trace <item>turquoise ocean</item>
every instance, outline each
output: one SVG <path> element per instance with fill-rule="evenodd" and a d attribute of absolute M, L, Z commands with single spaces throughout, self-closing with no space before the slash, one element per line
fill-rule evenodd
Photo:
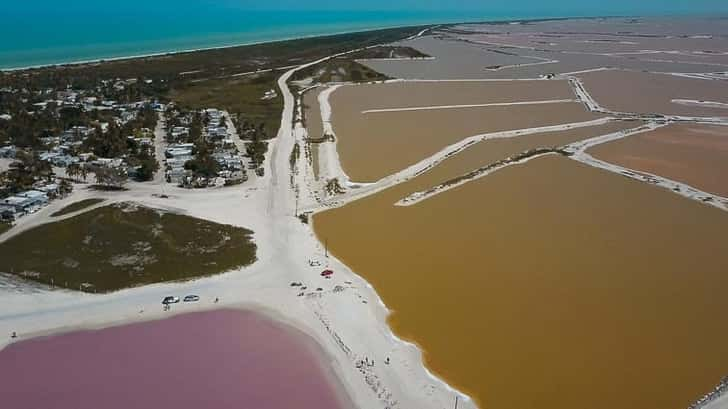
<path fill-rule="evenodd" d="M 490 15 L 483 13 L 416 12 L 396 11 L 380 12 L 358 11 L 335 12 L 327 11 L 251 11 L 238 8 L 226 8 L 209 5 L 196 10 L 166 10 L 160 7 L 135 10 L 115 11 L 112 7 L 85 9 L 78 8 L 62 9 L 36 9 L 29 15 L 28 11 L 5 9 L 0 28 L 0 69 L 6 69 L 116 58 L 205 48 L 235 45 L 407 25 L 469 21 L 504 20 L 539 16 L 515 15 Z"/>

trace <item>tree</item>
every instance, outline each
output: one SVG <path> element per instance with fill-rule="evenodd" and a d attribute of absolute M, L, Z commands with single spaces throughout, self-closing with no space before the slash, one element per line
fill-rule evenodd
<path fill-rule="evenodd" d="M 60 181 L 59 186 L 59 193 L 61 196 L 65 196 L 71 193 L 73 189 L 73 186 L 68 180 L 64 179 Z"/>
<path fill-rule="evenodd" d="M 50 163 L 46 161 L 40 160 L 37 154 L 28 153 L 20 151 L 16 157 L 18 161 L 11 163 L 10 168 L 5 174 L 6 184 L 10 192 L 15 193 L 24 190 L 30 189 L 35 182 L 39 180 L 44 179 L 51 181 L 54 175 Z"/>
<path fill-rule="evenodd" d="M 147 181 L 151 180 L 159 169 L 159 163 L 156 158 L 149 153 L 149 149 L 143 149 L 140 153 L 138 157 L 140 167 L 137 172 L 137 178 L 141 181 Z"/>
<path fill-rule="evenodd" d="M 87 181 L 88 171 L 89 171 L 88 166 L 84 165 L 81 165 L 79 174 L 85 183 L 86 179 Z"/>
<path fill-rule="evenodd" d="M 122 134 L 122 130 L 118 127 L 114 121 L 109 122 L 109 128 L 106 134 L 102 134 L 98 129 L 89 136 L 84 142 L 84 148 L 92 151 L 97 157 L 114 158 L 123 155 L 127 150 L 127 138 Z"/>
<path fill-rule="evenodd" d="M 69 164 L 66 168 L 66 175 L 71 178 L 75 180 L 77 180 L 76 178 L 80 175 L 81 171 L 81 167 L 80 165 L 76 163 L 71 163 L 73 164 Z"/>
<path fill-rule="evenodd" d="M 95 173 L 96 183 L 101 186 L 108 189 L 118 190 L 122 189 L 127 180 L 127 174 L 123 169 L 98 166 L 93 169 L 94 173 Z"/>

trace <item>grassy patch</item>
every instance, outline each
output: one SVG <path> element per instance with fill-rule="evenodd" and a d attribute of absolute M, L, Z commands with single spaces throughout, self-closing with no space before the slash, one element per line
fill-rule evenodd
<path fill-rule="evenodd" d="M 372 59 L 395 58 L 425 58 L 431 56 L 411 47 L 405 46 L 378 46 L 359 51 L 350 55 L 350 58 L 357 59 Z"/>
<path fill-rule="evenodd" d="M 65 220 L 40 226 L 19 235 L 0 245 L 0 271 L 13 274 L 42 283 L 91 292 L 108 292 L 130 287 L 158 282 L 188 279 L 220 273 L 255 262 L 256 245 L 251 240 L 252 232 L 246 229 L 219 224 L 182 215 L 168 213 L 128 203 L 123 203 L 99 208 Z"/>
<path fill-rule="evenodd" d="M 0 234 L 2 234 L 9 230 L 12 226 L 11 224 L 3 222 L 0 222 Z"/>
<path fill-rule="evenodd" d="M 169 95 L 171 99 L 186 109 L 200 109 L 212 107 L 226 110 L 232 114 L 240 114 L 241 120 L 247 120 L 255 124 L 264 123 L 266 132 L 269 137 L 275 137 L 279 128 L 283 106 L 283 101 L 280 95 L 270 99 L 261 99 L 267 91 L 272 89 L 278 91 L 276 82 L 279 71 L 224 79 L 212 79 L 190 84 L 174 89 Z"/>
<path fill-rule="evenodd" d="M 66 206 L 58 211 L 51 214 L 51 217 L 56 217 L 61 216 L 75 212 L 94 205 L 100 203 L 105 199 L 93 198 L 91 199 L 86 199 L 72 203 Z"/>
<path fill-rule="evenodd" d="M 292 81 L 300 81 L 309 78 L 313 78 L 313 83 L 346 82 L 358 82 L 381 81 L 390 78 L 361 64 L 350 58 L 343 57 L 329 60 L 296 72 L 293 76 Z"/>
<path fill-rule="evenodd" d="M 297 142 L 293 147 L 293 148 L 289 157 L 289 161 L 292 172 L 295 168 L 296 163 L 300 157 L 300 147 Z"/>
<path fill-rule="evenodd" d="M 319 178 L 319 145 L 317 144 L 313 144 L 313 143 L 308 146 L 310 146 L 311 156 L 311 166 L 313 167 L 313 171 L 315 179 L 318 180 Z"/>
<path fill-rule="evenodd" d="M 74 64 L 17 71 L 4 75 L 0 75 L 0 84 L 18 79 L 27 80 L 28 76 L 43 83 L 54 84 L 60 77 L 70 84 L 93 84 L 97 79 L 120 78 L 151 78 L 170 85 L 174 88 L 179 83 L 204 78 L 215 78 L 238 73 L 299 64 L 344 51 L 373 45 L 396 41 L 416 33 L 427 26 L 406 27 L 376 30 L 265 43 L 251 45 L 199 51 L 85 64 Z"/>

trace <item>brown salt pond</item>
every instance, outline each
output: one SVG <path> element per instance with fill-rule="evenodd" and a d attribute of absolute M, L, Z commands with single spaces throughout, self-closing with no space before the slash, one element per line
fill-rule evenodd
<path fill-rule="evenodd" d="M 458 155 L 417 179 L 339 208 L 316 215 L 313 224 L 320 239 L 327 239 L 331 252 L 370 282 L 393 312 L 389 320 L 396 333 L 419 344 L 425 351 L 426 365 L 453 384 L 474 397 L 483 408 L 600 409 L 683 409 L 711 389 L 728 371 L 728 326 L 721 325 L 728 303 L 725 291 L 728 285 L 728 244 L 725 240 L 728 220 L 724 212 L 656 188 L 555 155 L 538 158 L 525 165 L 510 167 L 409 207 L 392 206 L 401 197 L 473 168 L 455 165 L 465 157 Z M 511 140 L 485 142 L 480 148 L 492 143 L 507 145 Z M 447 173 L 434 174 L 452 165 Z M 536 147 L 546 142 L 532 140 Z M 510 151 L 501 145 L 501 154 Z"/>
<path fill-rule="evenodd" d="M 604 67 L 662 72 L 712 72 L 725 70 L 725 66 L 713 65 L 724 61 L 726 26 L 724 22 L 694 18 L 669 20 L 651 19 L 636 23 L 615 19 L 577 21 L 573 23 L 541 22 L 517 25 L 470 24 L 459 26 L 455 32 L 447 30 L 435 31 L 435 36 L 426 36 L 398 43 L 418 49 L 434 57 L 434 60 L 376 60 L 363 62 L 378 71 L 394 78 L 441 79 L 482 78 L 495 79 L 518 78 L 537 78 L 547 74 L 573 72 Z M 607 55 L 612 53 L 637 52 L 654 50 L 709 53 L 712 58 L 663 58 L 647 55 Z M 669 32 L 665 27 L 699 35 L 674 35 L 679 31 Z M 495 71 L 484 67 L 500 67 Z"/>
<path fill-rule="evenodd" d="M 303 108 L 306 127 L 310 138 L 321 138 L 323 135 L 323 127 L 318 98 L 319 94 L 323 91 L 323 88 L 319 87 L 306 92 L 303 97 Z"/>
<path fill-rule="evenodd" d="M 332 119 L 337 138 L 337 147 L 343 168 L 352 180 L 359 182 L 371 182 L 396 172 L 433 154 L 446 146 L 473 135 L 505 130 L 526 128 L 592 120 L 601 117 L 586 111 L 582 104 L 576 103 L 467 108 L 419 111 L 382 112 L 365 114 L 361 111 L 373 108 L 373 101 L 360 97 L 370 91 L 364 86 L 342 87 L 332 94 Z M 540 84 L 550 84 L 546 81 L 528 82 L 534 90 L 529 94 L 520 87 L 515 88 L 519 99 L 540 98 L 550 95 L 538 90 Z M 390 96 L 386 89 L 380 89 L 377 100 L 388 101 Z M 409 107 L 419 103 L 417 99 L 407 102 Z M 432 97 L 427 103 L 436 103 Z M 397 91 L 392 94 L 402 96 Z M 443 95 L 446 88 L 441 88 Z M 503 95 L 510 95 L 505 90 Z"/>
<path fill-rule="evenodd" d="M 332 106 L 336 107 L 337 100 L 356 100 L 354 109 L 364 110 L 435 106 L 499 103 L 569 99 L 576 99 L 574 93 L 566 80 L 523 80 L 521 81 L 455 81 L 437 82 L 431 81 L 401 82 L 353 85 L 340 88 L 333 93 L 331 98 Z"/>
<path fill-rule="evenodd" d="M 318 96 L 324 89 L 320 87 L 308 91 L 304 94 L 303 101 L 303 108 L 306 128 L 308 133 L 308 137 L 315 140 L 323 137 L 323 126 Z M 311 164 L 315 177 L 318 178 L 319 172 L 319 143 L 310 143 L 309 146 L 311 154 Z"/>
<path fill-rule="evenodd" d="M 654 174 L 688 184 L 702 190 L 722 196 L 728 197 L 728 134 L 728 127 L 687 124 L 675 124 L 649 132 L 635 135 L 591 148 L 589 153 L 600 159 L 635 170 Z"/>
<path fill-rule="evenodd" d="M 485 78 L 489 76 L 488 67 L 533 63 L 533 59 L 520 56 L 515 54 L 492 51 L 486 45 L 475 45 L 460 41 L 429 36 L 416 39 L 397 43 L 397 44 L 414 48 L 434 58 L 425 60 L 362 60 L 361 63 L 377 71 L 396 78 L 419 79 L 462 79 Z"/>
<path fill-rule="evenodd" d="M 606 71 L 592 72 L 579 75 L 589 93 L 603 107 L 622 112 L 653 113 L 676 115 L 719 117 L 728 117 L 728 110 L 724 109 L 693 105 L 683 105 L 671 102 L 674 99 L 699 100 L 728 103 L 728 84 L 723 81 L 688 78 L 665 74 L 659 74 L 631 71 L 610 70 Z"/>
<path fill-rule="evenodd" d="M 314 342 L 298 331 L 253 312 L 236 310 L 219 310 L 209 312 L 185 314 L 158 321 L 139 323 L 93 331 L 83 331 L 19 342 L 0 351 L 0 401 L 3 408 L 24 409 L 53 408 L 57 409 L 126 408 L 266 408 L 286 409 L 295 407 L 336 409 L 353 407 L 344 395 Z"/>

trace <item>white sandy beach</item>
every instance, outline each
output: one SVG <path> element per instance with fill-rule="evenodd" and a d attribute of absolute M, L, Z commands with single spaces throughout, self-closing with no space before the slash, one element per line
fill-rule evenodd
<path fill-rule="evenodd" d="M 9 165 L 15 160 L 11 159 L 5 158 L 0 158 L 0 172 L 3 172 L 9 169 Z"/>

